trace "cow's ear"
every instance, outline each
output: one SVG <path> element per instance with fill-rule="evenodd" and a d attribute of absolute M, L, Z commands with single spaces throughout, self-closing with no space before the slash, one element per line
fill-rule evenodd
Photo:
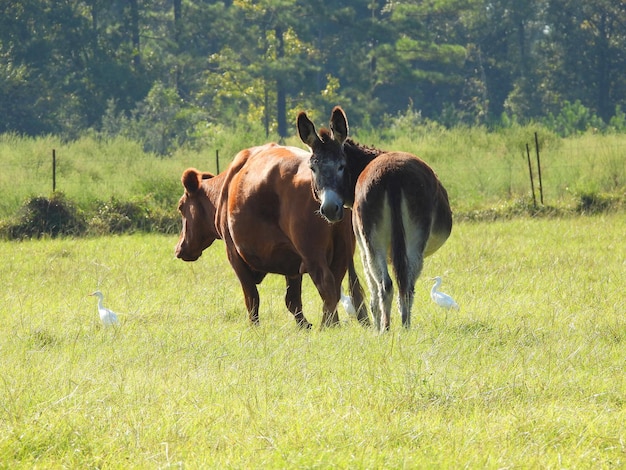
<path fill-rule="evenodd" d="M 191 194 L 195 193 L 199 189 L 202 179 L 202 174 L 197 170 L 193 168 L 189 168 L 184 171 L 182 176 L 181 181 L 186 191 Z"/>
<path fill-rule="evenodd" d="M 203 172 L 201 175 L 201 179 L 204 180 L 210 179 L 214 177 L 215 175 L 209 172 Z"/>

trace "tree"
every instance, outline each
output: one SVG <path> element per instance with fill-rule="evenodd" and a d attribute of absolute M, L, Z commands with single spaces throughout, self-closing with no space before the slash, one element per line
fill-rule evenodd
<path fill-rule="evenodd" d="M 550 0 L 546 15 L 546 27 L 542 53 L 546 67 L 541 86 L 550 91 L 551 99 L 547 111 L 555 110 L 563 101 L 574 102 L 579 99 L 582 104 L 596 113 L 607 123 L 613 115 L 617 105 L 626 102 L 626 84 L 623 72 L 626 68 L 626 4 L 609 0 L 592 0 L 584 2 L 578 2 L 574 0 Z"/>
<path fill-rule="evenodd" d="M 466 41 L 469 47 L 474 49 L 480 58 L 484 75 L 489 121 L 498 120 L 505 110 L 519 117 L 531 117 L 541 114 L 541 99 L 537 99 L 538 79 L 536 74 L 537 48 L 538 40 L 542 39 L 544 24 L 542 16 L 545 9 L 545 0 L 530 0 L 523 2 L 512 0 L 472 0 L 472 7 L 465 10 L 462 19 L 467 31 Z"/>
<path fill-rule="evenodd" d="M 104 2 L 97 0 L 86 2 L 39 0 L 16 2 L 2 0 L 0 6 L 0 55 L 6 58 L 5 72 L 10 79 L 9 87 L 0 89 L 0 101 L 6 103 L 7 108 L 15 111 L 10 121 L 3 125 L 4 129 L 34 135 L 44 133 L 58 133 L 70 137 L 78 135 L 81 131 L 97 123 L 105 111 L 107 99 L 121 97 L 120 102 L 128 107 L 147 92 L 139 70 L 132 68 L 128 59 L 133 53 L 133 46 L 126 46 L 123 22 L 127 15 L 126 1 Z"/>
<path fill-rule="evenodd" d="M 385 16 L 381 18 L 389 40 L 379 42 L 373 53 L 377 64 L 373 72 L 375 76 L 374 94 L 385 106 L 387 112 L 394 113 L 405 109 L 412 104 L 426 117 L 435 117 L 441 113 L 445 103 L 458 101 L 464 83 L 463 70 L 466 54 L 466 49 L 461 36 L 462 28 L 461 17 L 462 3 L 454 0 L 424 3 L 416 0 L 401 3 L 389 2 L 382 10 Z"/>
<path fill-rule="evenodd" d="M 164 129 L 182 129 L 186 124 L 206 121 L 223 125 L 264 123 L 267 134 L 276 131 L 282 138 L 293 131 L 290 123 L 297 110 L 306 109 L 322 120 L 336 103 L 350 108 L 351 124 L 381 125 L 387 115 L 400 115 L 408 110 L 449 125 L 498 122 L 504 111 L 522 120 L 558 116 L 564 103 L 577 103 L 608 123 L 618 107 L 626 104 L 626 3 L 609 0 L 429 0 L 180 0 L 0 0 L 0 132 L 13 131 L 29 134 L 55 133 L 71 139 L 88 128 L 99 128 L 105 116 L 107 130 L 116 128 L 111 120 L 147 119 L 170 119 L 173 113 L 176 123 L 163 123 Z M 170 113 L 146 113 L 146 104 L 166 95 Z M 179 138 L 168 131 L 168 145 L 156 146 L 166 153 L 175 145 L 194 137 Z"/>

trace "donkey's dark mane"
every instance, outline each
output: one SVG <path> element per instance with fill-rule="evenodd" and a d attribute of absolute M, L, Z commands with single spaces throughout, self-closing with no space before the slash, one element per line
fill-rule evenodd
<path fill-rule="evenodd" d="M 369 160 L 373 159 L 383 153 L 386 153 L 386 151 L 373 147 L 363 145 L 356 142 L 349 137 L 345 142 L 344 147 L 347 151 L 351 151 L 355 153 L 360 153 Z"/>
<path fill-rule="evenodd" d="M 354 154 L 360 154 L 369 161 L 375 158 L 386 151 L 373 147 L 360 144 L 356 142 L 351 138 L 347 138 L 344 143 L 344 147 L 347 152 Z M 327 143 L 334 140 L 332 131 L 326 128 L 319 128 L 319 136 L 323 143 Z"/>

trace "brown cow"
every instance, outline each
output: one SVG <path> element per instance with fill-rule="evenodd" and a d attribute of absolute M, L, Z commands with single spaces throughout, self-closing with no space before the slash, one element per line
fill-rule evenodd
<path fill-rule="evenodd" d="M 354 269 L 353 259 L 355 240 L 350 217 L 332 226 L 316 213 L 320 207 L 311 194 L 311 174 L 308 164 L 309 153 L 297 148 L 268 144 L 263 146 L 241 150 L 225 171 L 215 176 L 189 168 L 182 174 L 182 181 L 185 191 L 179 202 L 179 210 L 182 216 L 182 229 L 176 249 L 176 256 L 186 261 L 194 261 L 218 238 L 224 240 L 229 261 L 241 283 L 250 320 L 254 324 L 258 323 L 259 295 L 256 285 L 260 283 L 268 272 L 285 275 L 287 285 L 285 304 L 300 326 L 307 328 L 312 326 L 303 315 L 301 295 L 302 274 L 309 273 L 324 303 L 322 327 L 338 323 L 337 306 L 340 299 L 341 282 L 348 269 L 350 293 L 354 302 L 358 307 L 357 317 L 364 325 L 369 322 L 363 302 L 363 292 Z"/>

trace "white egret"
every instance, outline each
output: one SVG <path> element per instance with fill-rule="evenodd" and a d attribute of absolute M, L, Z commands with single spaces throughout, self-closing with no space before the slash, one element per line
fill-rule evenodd
<path fill-rule="evenodd" d="M 435 283 L 431 289 L 430 295 L 432 300 L 438 305 L 444 308 L 449 309 L 457 309 L 458 311 L 459 307 L 452 297 L 444 293 L 437 291 L 442 282 L 442 278 L 438 276 L 431 279 L 435 281 Z"/>
<path fill-rule="evenodd" d="M 117 325 L 119 322 L 117 314 L 109 309 L 103 306 L 103 295 L 101 291 L 96 291 L 88 295 L 98 297 L 98 310 L 100 318 L 104 326 Z"/>
<path fill-rule="evenodd" d="M 356 316 L 356 310 L 350 296 L 345 294 L 342 289 L 341 294 L 341 296 L 340 301 L 345 309 L 349 316 Z"/>

